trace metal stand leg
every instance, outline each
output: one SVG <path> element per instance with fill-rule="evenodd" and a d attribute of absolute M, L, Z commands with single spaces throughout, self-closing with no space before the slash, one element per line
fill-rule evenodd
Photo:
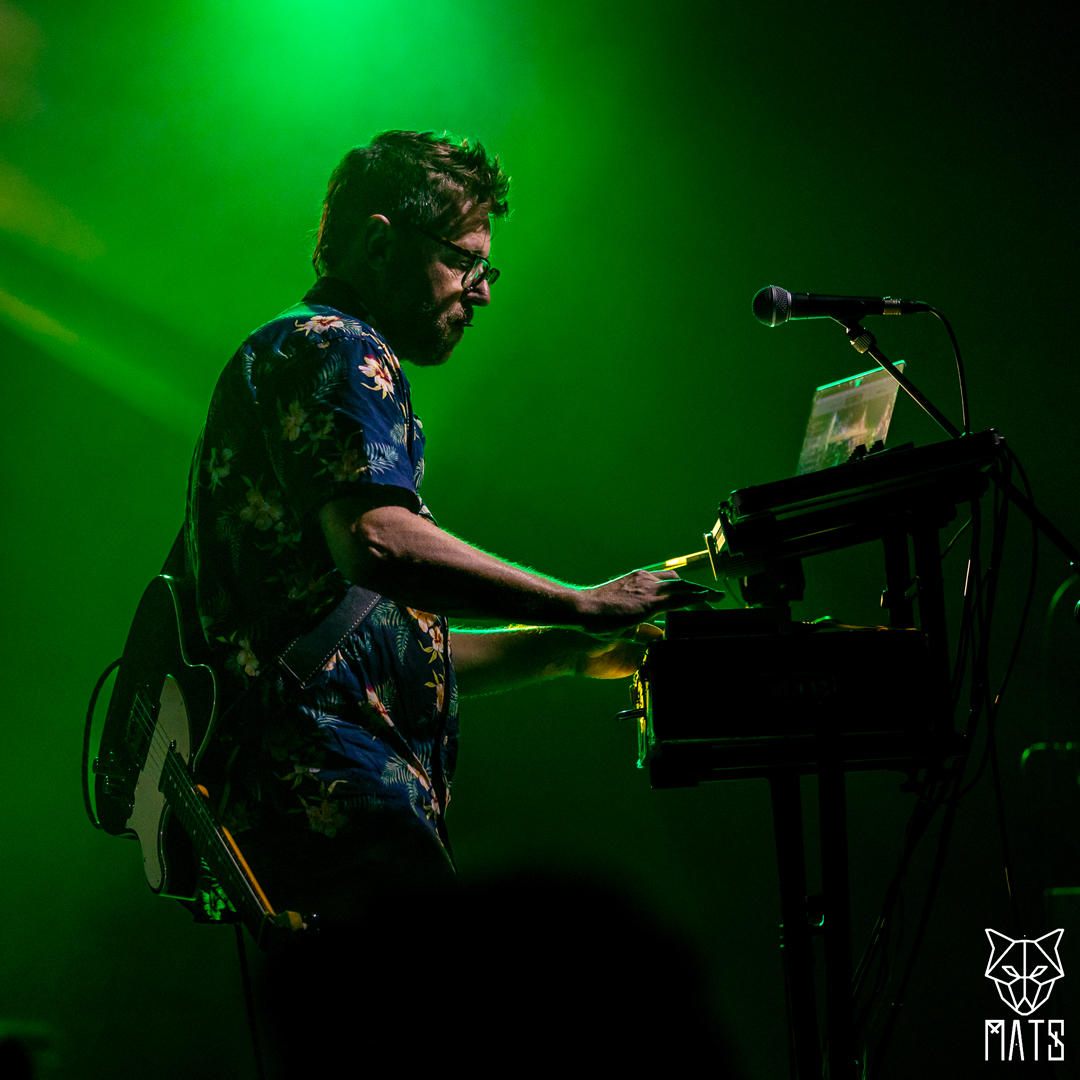
<path fill-rule="evenodd" d="M 781 895 L 781 954 L 784 967 L 790 1039 L 790 1052 L 793 1080 L 818 1080 L 821 1076 L 821 1056 L 814 989 L 812 942 L 806 907 L 805 863 L 799 775 L 783 773 L 770 776 L 770 783 Z"/>
<path fill-rule="evenodd" d="M 904 628 L 915 627 L 913 602 L 905 597 L 911 581 L 911 574 L 908 547 L 908 535 L 906 530 L 897 528 L 883 536 L 886 577 L 886 597 L 888 604 L 889 625 L 893 628 Z"/>
<path fill-rule="evenodd" d="M 822 765 L 818 775 L 825 922 L 824 923 L 828 1041 L 828 1080 L 856 1080 L 857 1070 L 853 1028 L 852 963 L 845 781 L 842 760 Z"/>
<path fill-rule="evenodd" d="M 927 636 L 931 657 L 932 671 L 937 684 L 935 691 L 943 702 L 949 700 L 948 685 L 951 665 L 947 634 L 938 522 L 923 523 L 912 529 L 912 545 L 914 553 L 916 573 L 919 580 L 919 621 L 921 630 Z"/>

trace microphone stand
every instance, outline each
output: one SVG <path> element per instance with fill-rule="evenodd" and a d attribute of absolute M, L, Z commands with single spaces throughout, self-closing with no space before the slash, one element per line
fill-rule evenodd
<path fill-rule="evenodd" d="M 835 322 L 843 326 L 852 346 L 860 353 L 868 355 L 878 363 L 951 438 L 961 438 L 964 434 L 949 421 L 918 389 L 907 376 L 895 367 L 878 347 L 875 336 L 857 324 L 848 327 L 842 320 L 833 318 Z M 1080 551 L 1035 507 L 1033 503 L 1008 480 L 996 465 L 988 469 L 988 475 L 993 482 L 1044 534 L 1065 556 L 1074 572 L 1080 565 Z"/>

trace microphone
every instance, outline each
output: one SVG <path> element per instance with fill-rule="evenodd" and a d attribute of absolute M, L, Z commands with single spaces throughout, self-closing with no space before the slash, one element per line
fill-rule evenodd
<path fill-rule="evenodd" d="M 777 326 L 789 320 L 817 318 L 832 318 L 848 326 L 856 325 L 863 317 L 871 315 L 901 315 L 932 311 L 930 305 L 916 301 L 907 301 L 887 297 L 835 296 L 789 292 L 777 286 L 771 286 L 760 289 L 753 299 L 753 314 L 765 326 Z"/>

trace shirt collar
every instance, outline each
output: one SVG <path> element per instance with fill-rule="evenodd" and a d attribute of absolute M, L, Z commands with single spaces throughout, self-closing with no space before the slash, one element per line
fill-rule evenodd
<path fill-rule="evenodd" d="M 328 307 L 352 316 L 366 322 L 370 321 L 365 303 L 356 289 L 344 280 L 328 276 L 322 276 L 303 298 L 304 305 L 313 306 Z"/>

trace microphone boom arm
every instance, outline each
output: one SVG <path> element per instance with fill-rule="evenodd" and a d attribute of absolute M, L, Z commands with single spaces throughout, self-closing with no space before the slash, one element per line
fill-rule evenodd
<path fill-rule="evenodd" d="M 877 362 L 950 437 L 959 438 L 961 433 L 918 389 L 901 371 L 894 366 L 878 347 L 874 335 L 857 324 L 848 327 L 842 320 L 834 319 L 838 323 L 843 326 L 852 346 L 860 353 L 868 355 Z"/>

